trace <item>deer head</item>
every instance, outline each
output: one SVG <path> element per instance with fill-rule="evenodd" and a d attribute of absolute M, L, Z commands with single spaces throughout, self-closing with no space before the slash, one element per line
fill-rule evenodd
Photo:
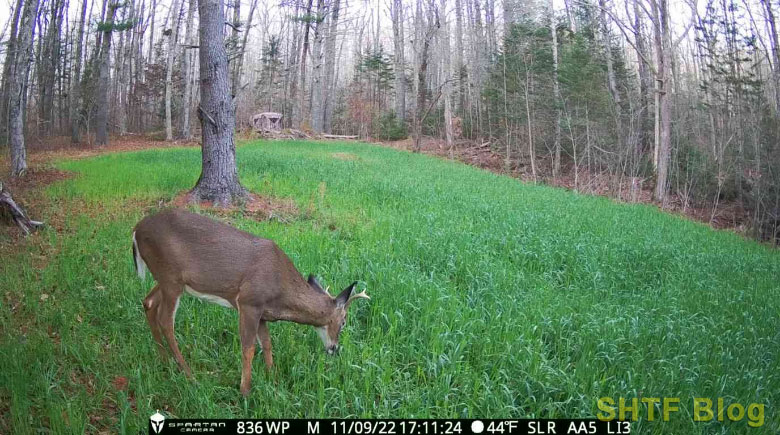
<path fill-rule="evenodd" d="M 360 298 L 371 299 L 364 291 L 358 293 L 354 293 L 354 289 L 357 281 L 353 282 L 336 297 L 330 296 L 329 292 L 321 286 L 313 275 L 309 275 L 308 280 L 309 285 L 313 288 L 324 293 L 330 297 L 329 312 L 326 313 L 324 320 L 324 325 L 315 328 L 325 347 L 327 354 L 334 354 L 338 349 L 339 336 L 345 325 L 348 308 L 353 300 Z"/>

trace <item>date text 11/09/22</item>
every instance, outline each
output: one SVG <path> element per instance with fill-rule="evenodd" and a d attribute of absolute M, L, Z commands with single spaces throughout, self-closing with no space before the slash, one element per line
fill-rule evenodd
<path fill-rule="evenodd" d="M 440 421 L 416 421 L 412 420 L 390 421 L 347 421 L 343 420 L 330 422 L 333 435 L 374 434 L 380 435 L 383 434 L 390 435 L 399 434 L 422 435 L 458 435 L 463 433 L 461 422 L 444 420 Z"/>

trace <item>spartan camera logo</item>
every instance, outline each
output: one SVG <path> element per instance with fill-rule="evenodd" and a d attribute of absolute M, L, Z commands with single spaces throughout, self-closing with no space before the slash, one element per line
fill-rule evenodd
<path fill-rule="evenodd" d="M 150 421 L 155 434 L 160 433 L 163 427 L 165 419 L 165 417 L 157 411 L 157 412 L 150 417 Z"/>

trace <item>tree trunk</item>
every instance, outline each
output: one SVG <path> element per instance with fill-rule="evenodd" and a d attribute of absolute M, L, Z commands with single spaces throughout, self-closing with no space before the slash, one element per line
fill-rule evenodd
<path fill-rule="evenodd" d="M 608 88 L 613 101 L 615 112 L 616 135 L 620 146 L 624 143 L 623 138 L 624 136 L 622 124 L 621 98 L 615 75 L 611 46 L 611 37 L 609 31 L 609 25 L 607 17 L 607 7 L 606 0 L 598 0 L 600 12 L 600 31 L 605 57 L 605 61 L 607 68 L 607 74 Z"/>
<path fill-rule="evenodd" d="M 184 99 L 182 108 L 183 116 L 181 134 L 183 139 L 188 140 L 192 137 L 190 126 L 190 120 L 192 101 L 192 85 L 194 73 L 192 62 L 193 58 L 192 48 L 189 47 L 183 51 L 183 57 L 185 82 Z M 194 16 L 197 6 L 197 0 L 188 0 L 189 5 L 187 14 L 185 40 L 188 46 L 195 45 L 195 32 L 193 32 L 193 26 Z"/>
<path fill-rule="evenodd" d="M 84 29 L 86 20 L 86 12 L 87 0 L 82 0 L 81 11 L 78 28 L 75 51 L 75 62 L 73 75 L 71 79 L 69 111 L 69 117 L 71 133 L 71 143 L 80 143 L 81 103 L 80 105 L 81 91 L 81 72 L 83 52 Z"/>
<path fill-rule="evenodd" d="M 324 61 L 323 50 L 323 42 L 325 35 L 325 4 L 324 0 L 317 0 L 317 4 L 316 25 L 314 31 L 314 37 L 312 55 L 312 84 L 311 99 L 310 122 L 312 130 L 316 133 L 322 133 L 324 117 L 323 108 L 323 94 L 322 90 L 323 86 Z"/>
<path fill-rule="evenodd" d="M 453 132 L 452 109 L 452 86 L 450 82 L 452 76 L 450 54 L 450 39 L 448 22 L 444 22 L 440 56 L 443 61 L 443 77 L 445 81 L 443 84 L 444 98 L 444 112 L 445 142 L 451 159 L 453 156 L 453 144 L 454 138 Z M 442 10 L 438 13 L 443 14 L 446 10 L 446 0 L 442 0 Z"/>
<path fill-rule="evenodd" d="M 553 0 L 548 0 L 548 5 L 549 11 L 552 53 L 553 67 L 553 93 L 555 110 L 556 114 L 555 119 L 555 126 L 554 145 L 553 150 L 554 154 L 553 169 L 553 178 L 556 180 L 560 173 L 561 145 L 561 98 L 558 74 L 558 48 L 556 19 L 555 18 Z"/>
<path fill-rule="evenodd" d="M 105 146 L 108 142 L 109 112 L 110 114 L 109 87 L 110 64 L 111 58 L 110 50 L 115 13 L 117 9 L 121 6 L 117 3 L 112 2 L 108 7 L 105 20 L 101 25 L 103 29 L 99 59 L 99 73 L 97 89 L 95 123 L 96 127 L 96 146 Z"/>
<path fill-rule="evenodd" d="M 11 177 L 21 176 L 27 169 L 24 127 L 25 98 L 24 93 L 30 67 L 35 26 L 38 10 L 39 0 L 26 0 L 21 15 L 21 19 L 16 40 L 15 60 L 10 71 L 9 86 L 9 134 L 11 154 Z"/>
<path fill-rule="evenodd" d="M 38 111 L 39 134 L 47 136 L 52 133 L 54 125 L 54 110 L 55 86 L 57 79 L 58 68 L 61 56 L 61 26 L 64 14 L 65 0 L 54 0 L 49 4 L 48 23 L 45 35 L 39 35 L 41 43 L 36 71 L 38 79 L 37 86 L 38 95 L 36 103 Z"/>
<path fill-rule="evenodd" d="M 240 29 L 241 27 L 240 16 L 241 0 L 232 0 L 233 10 L 233 15 L 230 40 L 227 46 L 233 49 L 228 51 L 229 56 L 228 61 L 228 67 L 231 74 L 231 94 L 234 98 L 238 91 L 239 83 L 238 85 L 239 78 L 237 74 L 237 60 L 234 53 L 239 49 L 238 45 Z M 229 8 L 230 3 L 228 3 Z"/>
<path fill-rule="evenodd" d="M 434 17 L 432 12 L 433 4 L 431 3 L 428 11 L 427 28 L 424 34 L 420 51 L 420 61 L 417 76 L 417 98 L 415 110 L 414 127 L 414 152 L 420 152 L 421 148 L 422 125 L 428 112 L 425 106 L 426 101 L 427 87 L 426 81 L 429 56 L 429 51 L 431 42 L 439 26 L 438 17 Z M 423 20 L 422 16 L 418 19 Z"/>
<path fill-rule="evenodd" d="M 302 47 L 300 67 L 300 84 L 298 87 L 300 93 L 298 113 L 298 118 L 302 128 L 308 118 L 307 114 L 308 112 L 306 104 L 306 64 L 309 47 L 309 36 L 311 24 L 309 21 L 311 16 L 311 12 L 313 0 L 308 0 L 306 10 L 304 25 L 304 33 Z"/>
<path fill-rule="evenodd" d="M 201 103 L 199 107 L 199 115 L 202 133 L 202 172 L 195 186 L 191 192 L 192 198 L 198 201 L 211 201 L 222 207 L 244 199 L 247 192 L 239 182 L 236 164 L 234 137 L 235 116 L 230 90 L 230 80 L 224 34 L 224 16 L 222 0 L 198 0 L 200 21 L 199 36 L 200 83 Z"/>
<path fill-rule="evenodd" d="M 406 82 L 405 78 L 404 33 L 403 10 L 403 4 L 402 0 L 393 0 L 391 11 L 392 15 L 393 27 L 394 59 L 394 68 L 395 112 L 398 123 L 403 123 L 406 118 Z"/>
<path fill-rule="evenodd" d="M 165 117 L 166 141 L 173 141 L 172 114 L 171 102 L 173 82 L 172 81 L 172 75 L 174 63 L 174 59 L 176 55 L 178 42 L 179 21 L 181 5 L 179 0 L 173 0 L 171 15 L 172 24 L 173 28 L 169 35 L 169 39 L 166 69 L 165 94 Z"/>
<path fill-rule="evenodd" d="M 466 77 L 464 74 L 464 63 L 463 56 L 464 52 L 463 31 L 463 23 L 462 0 L 455 0 L 455 13 L 456 19 L 455 40 L 456 44 L 455 63 L 455 68 L 458 90 L 458 113 L 463 116 L 465 109 L 466 83 Z"/>
<path fill-rule="evenodd" d="M 335 81 L 336 47 L 336 41 L 338 34 L 338 25 L 340 10 L 340 0 L 333 0 L 330 22 L 328 33 L 328 38 L 325 44 L 325 66 L 322 101 L 323 107 L 323 118 L 324 132 L 331 133 L 330 114 L 332 112 Z"/>
<path fill-rule="evenodd" d="M 639 0 L 633 0 L 634 14 L 634 22 L 635 46 L 640 60 L 638 63 L 640 98 L 640 120 L 636 123 L 638 131 L 637 148 L 636 153 L 638 157 L 645 153 L 649 147 L 650 130 L 654 115 L 650 110 L 650 100 L 649 96 L 652 85 L 650 75 L 649 67 L 644 61 L 648 58 L 643 31 L 642 20 L 642 12 L 640 11 Z"/>
<path fill-rule="evenodd" d="M 0 134 L 2 134 L 3 139 L 7 139 L 8 118 L 9 114 L 8 111 L 9 107 L 11 80 L 11 75 L 16 59 L 17 32 L 20 14 L 23 6 L 23 0 L 17 0 L 11 20 L 11 30 L 7 44 L 7 48 L 5 56 L 0 94 L 0 128 L 1 126 Z"/>
<path fill-rule="evenodd" d="M 656 59 L 657 63 L 656 74 L 656 99 L 655 156 L 656 184 L 654 194 L 654 198 L 663 204 L 665 203 L 668 186 L 668 176 L 671 141 L 671 127 L 670 118 L 668 69 L 670 62 L 670 55 L 671 46 L 668 13 L 668 0 L 652 0 L 652 11 L 654 18 Z"/>
<path fill-rule="evenodd" d="M 251 28 L 258 0 L 252 0 L 246 25 L 244 28 L 242 40 L 237 57 L 232 79 L 233 94 L 237 95 L 241 88 L 240 84 L 248 36 Z"/>

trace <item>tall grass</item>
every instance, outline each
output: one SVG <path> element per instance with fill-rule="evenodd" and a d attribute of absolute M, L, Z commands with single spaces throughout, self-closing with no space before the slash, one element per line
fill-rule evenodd
<path fill-rule="evenodd" d="M 46 195 L 52 205 L 46 220 L 61 222 L 59 231 L 46 230 L 18 254 L 0 264 L 0 404 L 6 426 L 25 434 L 49 428 L 55 433 L 138 432 L 157 408 L 177 417 L 592 417 L 599 397 L 680 397 L 680 410 L 667 422 L 641 420 L 633 425 L 641 433 L 747 433 L 747 422 L 693 422 L 692 397 L 766 404 L 765 425 L 750 433 L 780 432 L 776 406 L 780 401 L 780 254 L 766 247 L 641 205 L 626 205 L 542 186 L 532 186 L 456 163 L 362 144 L 295 142 L 257 142 L 238 149 L 241 182 L 255 193 L 294 200 L 301 213 L 291 221 L 257 221 L 240 213 L 221 218 L 238 227 L 277 241 L 303 273 L 316 273 L 335 290 L 362 279 L 373 299 L 354 303 L 342 338 L 343 352 L 328 358 L 311 327 L 281 322 L 270 325 L 276 365 L 272 374 L 264 374 L 261 358 L 256 359 L 253 389 L 248 400 L 239 395 L 240 359 L 236 312 L 183 296 L 175 331 L 196 380 L 191 381 L 156 354 L 140 302 L 152 284 L 140 282 L 133 273 L 130 246 L 131 227 L 144 215 L 196 182 L 201 157 L 196 149 L 149 150 L 58 163 L 79 176 L 47 188 Z M 115 385 L 118 376 L 128 378 L 128 388 Z"/>

